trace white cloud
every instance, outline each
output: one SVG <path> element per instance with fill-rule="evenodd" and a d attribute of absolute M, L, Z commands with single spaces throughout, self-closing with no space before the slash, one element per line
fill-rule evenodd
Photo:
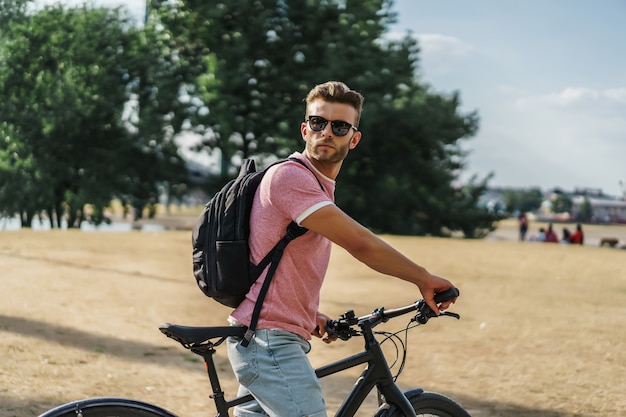
<path fill-rule="evenodd" d="M 597 105 L 602 103 L 611 105 L 612 104 L 626 103 L 626 88 L 615 88 L 602 90 L 580 87 L 568 87 L 559 92 L 549 93 L 544 95 L 530 96 L 524 97 L 518 100 L 517 104 L 523 106 L 544 104 L 558 106 L 568 106 L 584 104 L 592 104 Z"/>
<path fill-rule="evenodd" d="M 437 74 L 446 73 L 455 68 L 458 62 L 470 54 L 475 47 L 454 37 L 440 34 L 419 34 L 415 35 L 418 40 L 421 52 L 422 67 L 431 74 Z"/>
<path fill-rule="evenodd" d="M 461 57 L 466 55 L 472 51 L 473 47 L 469 44 L 465 43 L 454 37 L 440 34 L 418 34 L 416 36 L 419 41 L 424 53 L 435 55 L 442 55 L 454 57 Z"/>
<path fill-rule="evenodd" d="M 516 86 L 506 85 L 498 85 L 496 88 L 498 92 L 502 93 L 506 95 L 523 96 L 527 96 L 529 92 L 525 89 Z"/>
<path fill-rule="evenodd" d="M 473 161 L 483 167 L 489 167 L 497 173 L 493 183 L 500 185 L 524 185 L 559 186 L 571 189 L 578 186 L 599 187 L 614 195 L 618 194 L 617 183 L 625 178 L 626 170 L 624 159 L 626 152 L 626 113 L 625 104 L 626 88 L 597 89 L 578 87 L 568 87 L 557 91 L 540 94 L 529 94 L 526 90 L 508 85 L 498 86 L 501 97 L 499 104 L 485 109 L 482 113 L 484 123 L 474 146 Z"/>

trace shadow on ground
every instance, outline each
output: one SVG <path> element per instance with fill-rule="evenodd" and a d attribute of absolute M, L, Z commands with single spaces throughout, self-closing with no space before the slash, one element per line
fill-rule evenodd
<path fill-rule="evenodd" d="M 79 330 L 29 319 L 0 315 L 0 328 L 4 331 L 41 339 L 47 343 L 54 343 L 95 352 L 114 355 L 125 360 L 163 364 L 168 366 L 186 369 L 197 367 L 204 372 L 200 363 L 190 363 L 190 356 L 195 356 L 172 342 L 172 348 L 166 348 L 162 346 L 102 336 Z M 581 415 L 512 404 L 487 402 L 466 395 L 446 393 L 469 411 L 473 417 L 582 417 Z M 43 396 L 35 399 L 22 400 L 11 397 L 5 392 L 0 395 L 0 410 L 3 416 L 12 416 L 37 415 L 60 404 L 52 398 Z M 338 386 L 350 387 L 355 382 L 351 377 L 331 376 Z M 345 393 L 331 392 L 327 394 L 329 403 L 340 403 Z M 217 362 L 223 361 L 223 358 L 216 358 Z"/>
<path fill-rule="evenodd" d="M 101 267 L 83 263 L 73 262 L 65 260 L 45 258 L 38 256 L 34 256 L 4 252 L 0 252 L 0 256 L 5 256 L 13 258 L 20 258 L 24 260 L 42 262 L 53 264 L 53 266 L 59 266 L 97 272 L 112 273 L 119 275 L 124 275 L 134 277 L 138 277 L 151 279 L 162 282 L 179 284 L 184 285 L 188 284 L 179 279 L 151 274 L 144 273 L 139 271 L 125 271 L 110 267 Z"/>
<path fill-rule="evenodd" d="M 107 337 L 60 325 L 47 323 L 41 321 L 3 315 L 0 315 L 0 329 L 9 332 L 40 339 L 49 344 L 56 344 L 98 353 L 106 353 L 124 359 L 151 363 L 160 362 L 158 357 L 168 353 L 178 356 L 185 354 L 194 355 L 181 348 L 176 350 L 177 344 L 171 339 L 171 347 L 131 341 L 113 337 Z M 155 324 L 155 334 L 159 331 Z M 166 365 L 171 366 L 172 364 L 169 360 Z M 165 343 L 169 340 L 162 336 Z"/>
<path fill-rule="evenodd" d="M 574 414 L 509 404 L 483 402 L 479 400 L 465 397 L 455 399 L 468 410 L 472 417 L 582 417 L 582 414 Z M 52 408 L 59 406 L 58 402 L 51 398 L 43 397 L 39 397 L 34 399 L 24 400 L 17 399 L 4 395 L 0 395 L 0 414 L 9 417 L 15 417 L 36 416 Z M 171 412 L 176 413 L 176 410 L 167 410 Z M 210 411 L 206 415 L 212 415 Z"/>

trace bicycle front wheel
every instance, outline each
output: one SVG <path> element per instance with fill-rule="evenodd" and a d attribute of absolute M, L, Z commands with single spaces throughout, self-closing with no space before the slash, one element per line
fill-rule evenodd
<path fill-rule="evenodd" d="M 421 390 L 410 391 L 404 394 L 410 402 L 415 412 L 417 417 L 472 417 L 458 403 L 447 397 L 437 393 L 425 392 Z M 388 409 L 379 411 L 374 417 L 404 417 L 401 411 L 392 406 Z"/>
<path fill-rule="evenodd" d="M 92 398 L 90 399 L 80 400 L 65 404 L 43 413 L 38 417 L 176 417 L 175 415 L 164 409 L 150 404 L 134 400 L 119 398 Z"/>

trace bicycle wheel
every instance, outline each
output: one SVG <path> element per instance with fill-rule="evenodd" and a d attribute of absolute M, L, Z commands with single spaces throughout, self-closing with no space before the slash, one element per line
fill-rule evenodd
<path fill-rule="evenodd" d="M 449 398 L 437 393 L 425 392 L 421 390 L 413 390 L 415 391 L 405 392 L 405 395 L 412 405 L 417 417 L 472 417 L 458 404 Z M 381 410 L 375 414 L 375 417 L 405 417 L 392 405 L 388 410 Z"/>
<path fill-rule="evenodd" d="M 134 400 L 119 398 L 91 398 L 72 402 L 59 406 L 40 415 L 39 417 L 176 417 L 175 415 L 164 409 L 150 404 Z"/>

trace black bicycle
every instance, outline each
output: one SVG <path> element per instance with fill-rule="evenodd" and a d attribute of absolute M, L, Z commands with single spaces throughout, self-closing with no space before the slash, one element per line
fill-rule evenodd
<path fill-rule="evenodd" d="M 363 352 L 337 361 L 317 369 L 316 374 L 321 378 L 362 365 L 366 365 L 362 373 L 336 413 L 335 417 L 349 417 L 355 415 L 371 391 L 376 387 L 379 406 L 374 415 L 380 417 L 436 416 L 441 417 L 469 417 L 468 413 L 457 403 L 445 396 L 418 388 L 402 392 L 395 382 L 403 369 L 406 357 L 406 342 L 398 335 L 427 322 L 432 318 L 446 316 L 460 318 L 456 313 L 445 312 L 437 316 L 422 299 L 410 305 L 393 309 L 380 308 L 365 316 L 357 317 L 351 309 L 336 319 L 328 322 L 328 333 L 342 340 L 348 340 L 356 336 L 363 337 L 365 344 Z M 159 328 L 166 336 L 179 342 L 186 348 L 203 357 L 212 389 L 212 396 L 218 417 L 227 417 L 229 408 L 253 400 L 252 396 L 248 395 L 227 400 L 221 385 L 213 357 L 216 347 L 220 345 L 230 336 L 242 337 L 246 329 L 239 326 L 207 327 L 193 327 L 170 324 L 162 324 Z M 44 413 L 39 417 L 177 417 L 171 412 L 151 404 L 124 398 L 92 398 L 65 404 Z M 399 369 L 394 377 L 380 344 L 388 340 L 393 340 L 398 352 L 402 351 Z M 395 333 L 373 331 L 376 326 L 389 320 L 410 313 L 414 313 L 406 327 Z M 457 288 L 435 295 L 437 305 L 460 295 Z M 375 336 L 383 337 L 380 342 Z"/>

